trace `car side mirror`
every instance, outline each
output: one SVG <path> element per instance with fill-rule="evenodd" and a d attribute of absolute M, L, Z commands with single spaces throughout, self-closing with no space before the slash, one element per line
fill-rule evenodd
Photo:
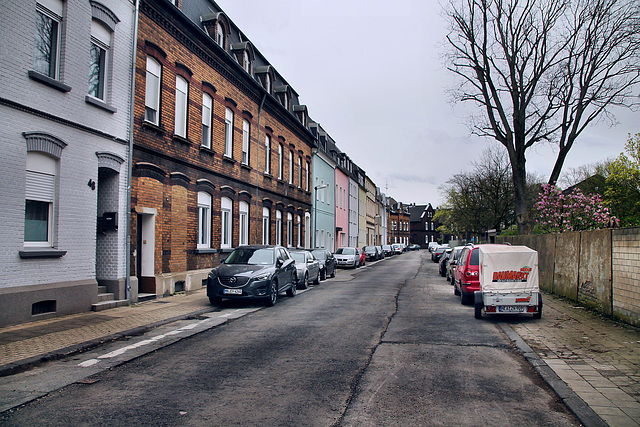
<path fill-rule="evenodd" d="M 282 259 L 278 259 L 276 263 L 276 267 L 279 268 L 281 268 L 282 267 L 284 262 L 283 261 Z"/>

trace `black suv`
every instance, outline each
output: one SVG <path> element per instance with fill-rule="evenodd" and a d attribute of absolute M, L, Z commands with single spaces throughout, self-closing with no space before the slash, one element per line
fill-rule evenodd
<path fill-rule="evenodd" d="M 255 246 L 241 246 L 237 248 L 218 266 L 209 273 L 207 283 L 207 295 L 212 304 L 220 304 L 223 298 L 241 299 L 254 298 L 265 299 L 268 306 L 274 306 L 280 292 L 286 291 L 288 296 L 292 297 L 296 295 L 297 287 L 296 269 L 295 262 L 285 247 L 277 246 L 253 245 Z"/>

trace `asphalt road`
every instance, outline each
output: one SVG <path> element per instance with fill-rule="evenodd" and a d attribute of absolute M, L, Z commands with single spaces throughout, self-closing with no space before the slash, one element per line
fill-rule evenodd
<path fill-rule="evenodd" d="M 487 425 L 552 426 L 579 424 L 505 338 L 496 321 L 474 320 L 472 306 L 462 306 L 447 282 L 439 276 L 426 251 L 406 253 L 356 270 L 340 270 L 337 277 L 293 298 L 282 296 L 275 307 L 262 309 L 95 375 L 82 384 L 73 384 L 0 416 L 0 425 L 189 425 L 346 426 Z"/>

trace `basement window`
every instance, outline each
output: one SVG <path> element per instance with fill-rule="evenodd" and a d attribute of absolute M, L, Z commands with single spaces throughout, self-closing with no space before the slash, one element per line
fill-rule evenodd
<path fill-rule="evenodd" d="M 40 301 L 32 304 L 32 315 L 37 315 L 56 312 L 56 300 L 46 300 L 44 301 Z"/>

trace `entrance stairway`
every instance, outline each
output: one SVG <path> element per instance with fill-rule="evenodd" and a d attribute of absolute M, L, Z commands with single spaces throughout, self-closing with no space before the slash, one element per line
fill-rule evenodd
<path fill-rule="evenodd" d="M 128 300 L 114 300 L 114 294 L 107 292 L 106 286 L 98 286 L 98 303 L 92 304 L 91 309 L 93 311 L 101 311 L 116 307 L 128 305 Z"/>

